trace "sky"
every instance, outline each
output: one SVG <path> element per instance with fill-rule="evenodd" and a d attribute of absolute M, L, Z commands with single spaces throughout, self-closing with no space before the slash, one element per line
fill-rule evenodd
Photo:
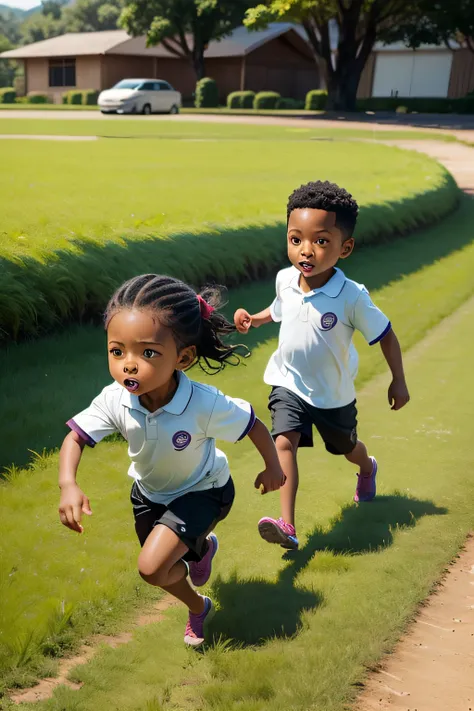
<path fill-rule="evenodd" d="M 0 4 L 7 5 L 13 7 L 20 8 L 24 10 L 27 10 L 40 4 L 39 0 L 0 0 Z"/>

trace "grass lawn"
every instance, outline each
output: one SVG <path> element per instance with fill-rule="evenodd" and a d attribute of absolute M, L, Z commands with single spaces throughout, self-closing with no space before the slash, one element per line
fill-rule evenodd
<path fill-rule="evenodd" d="M 0 174 L 0 189 L 4 198 L 0 254 L 0 342 L 42 334 L 66 323 L 88 319 L 101 312 L 114 285 L 136 273 L 152 270 L 165 271 L 193 282 L 212 278 L 235 284 L 275 268 L 281 261 L 284 251 L 285 208 L 288 195 L 298 185 L 315 178 L 331 179 L 351 190 L 362 206 L 357 235 L 361 243 L 412 231 L 416 227 L 437 222 L 457 204 L 458 192 L 452 177 L 437 162 L 421 154 L 379 145 L 345 141 L 310 140 L 312 135 L 281 127 L 233 126 L 166 122 L 148 123 L 152 129 L 161 128 L 161 135 L 135 134 L 135 139 L 111 137 L 89 142 L 3 141 L 1 156 L 10 169 Z M 127 121 L 134 129 L 146 126 L 138 121 Z M 102 121 L 102 125 L 117 128 L 120 122 Z M 82 127 L 95 122 L 78 121 Z M 63 127 L 73 130 L 65 120 Z"/>
<path fill-rule="evenodd" d="M 2 157 L 9 169 L 0 175 L 0 189 L 3 196 L 1 253 L 3 257 L 22 255 L 42 257 L 49 250 L 63 248 L 84 237 L 102 241 L 135 235 L 162 236 L 180 231 L 199 231 L 217 225 L 224 227 L 282 221 L 288 194 L 301 183 L 319 177 L 340 183 L 352 191 L 363 206 L 387 203 L 410 198 L 440 184 L 445 172 L 442 167 L 422 154 L 376 145 L 279 140 L 259 142 L 257 154 L 254 142 L 213 137 L 213 127 L 207 128 L 207 140 L 193 140 L 193 126 L 183 125 L 180 134 L 138 141 L 119 139 L 80 143 L 60 143 L 21 141 L 3 141 Z"/>
<path fill-rule="evenodd" d="M 106 650 L 73 676 L 87 683 L 79 693 L 60 688 L 51 702 L 38 705 L 40 709 L 94 711 L 102 705 L 120 710 L 202 709 L 310 709 L 341 711 L 365 668 L 394 642 L 402 627 L 472 525 L 473 482 L 469 472 L 469 403 L 464 395 L 473 385 L 469 354 L 473 347 L 472 302 L 408 357 L 408 373 L 413 400 L 404 412 L 391 413 L 386 403 L 387 376 L 371 379 L 383 368 L 379 350 L 361 347 L 361 434 L 381 461 L 380 497 L 372 506 L 349 505 L 355 483 L 348 463 L 325 454 L 321 447 L 303 452 L 299 520 L 303 548 L 295 557 L 282 561 L 280 551 L 261 542 L 254 527 L 260 515 L 277 512 L 277 496 L 260 498 L 251 487 L 260 462 L 248 442 L 227 449 L 239 493 L 232 516 L 218 528 L 223 550 L 217 560 L 212 592 L 220 609 L 212 627 L 217 644 L 202 656 L 191 654 L 180 645 L 185 615 L 180 607 L 169 611 L 164 622 L 136 632 L 134 642 L 120 650 Z M 106 443 L 87 453 L 78 479 L 91 498 L 94 514 L 83 537 L 76 537 L 57 523 L 56 455 L 39 460 L 34 471 L 20 474 L 1 488 L 2 520 L 2 664 L 7 682 L 24 683 L 36 672 L 50 672 L 56 655 L 93 631 L 115 628 L 126 614 L 157 594 L 138 580 L 134 569 L 137 550 L 127 497 L 126 448 L 123 443 Z M 465 301 L 473 291 L 472 205 L 466 201 L 461 211 L 437 228 L 395 243 L 361 251 L 350 274 L 372 286 L 378 303 L 388 312 L 405 348 L 418 342 L 439 320 Z M 91 376 L 96 390 L 105 381 L 105 355 L 97 349 L 102 336 L 90 329 L 77 329 L 71 334 L 12 349 L 6 358 L 33 383 L 44 367 L 52 390 L 43 389 L 43 401 L 24 403 L 23 412 L 41 411 L 43 420 L 52 424 L 64 399 L 68 416 L 88 401 Z M 211 381 L 229 393 L 250 399 L 267 422 L 266 389 L 261 382 L 264 365 L 275 344 L 275 331 L 262 329 L 254 333 L 253 354 L 245 368 L 231 369 Z M 271 299 L 272 285 L 264 283 L 232 292 L 232 303 L 257 308 Z M 7 388 L 16 393 L 15 382 L 7 381 Z M 38 656 L 39 648 L 51 656 Z"/>

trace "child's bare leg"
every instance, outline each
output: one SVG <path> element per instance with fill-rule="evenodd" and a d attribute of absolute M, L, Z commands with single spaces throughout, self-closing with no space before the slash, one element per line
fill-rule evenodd
<path fill-rule="evenodd" d="M 345 455 L 346 459 L 350 462 L 358 466 L 360 470 L 360 474 L 363 476 L 371 476 L 373 468 L 373 463 L 368 454 L 366 446 L 362 441 L 358 440 L 356 446 L 350 453 Z"/>
<path fill-rule="evenodd" d="M 173 531 L 164 525 L 157 525 L 149 535 L 140 553 L 138 560 L 138 567 L 141 577 L 149 584 L 160 587 L 184 603 L 193 614 L 201 614 L 204 610 L 205 603 L 204 598 L 193 589 L 188 581 L 186 564 L 180 559 L 190 550 Z"/>
<path fill-rule="evenodd" d="M 280 490 L 280 500 L 282 517 L 285 522 L 295 526 L 295 504 L 299 481 L 299 476 L 297 462 L 297 451 L 301 435 L 299 432 L 293 431 L 281 434 L 276 437 L 275 443 L 280 463 L 287 480 L 284 485 Z"/>

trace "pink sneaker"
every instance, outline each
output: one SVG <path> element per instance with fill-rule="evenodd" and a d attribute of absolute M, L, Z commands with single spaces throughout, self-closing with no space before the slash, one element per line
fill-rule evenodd
<path fill-rule="evenodd" d="M 258 529 L 261 536 L 266 542 L 280 544 L 283 548 L 295 550 L 298 549 L 299 543 L 294 526 L 285 522 L 281 517 L 277 520 L 269 517 L 263 517 L 258 524 Z"/>
<path fill-rule="evenodd" d="M 201 645 L 205 640 L 205 627 L 214 614 L 215 610 L 211 600 L 209 597 L 204 597 L 205 605 L 204 612 L 198 615 L 190 612 L 185 630 L 184 643 L 189 646 L 196 647 Z"/>
<path fill-rule="evenodd" d="M 358 503 L 361 502 L 369 502 L 373 500 L 376 494 L 376 478 L 378 467 L 376 459 L 374 457 L 370 457 L 372 464 L 372 471 L 371 475 L 363 476 L 361 474 L 357 474 L 357 479 L 358 479 L 354 497 L 354 501 Z"/>
<path fill-rule="evenodd" d="M 198 587 L 203 586 L 209 580 L 212 570 L 212 562 L 214 557 L 217 552 L 219 545 L 218 540 L 215 534 L 211 533 L 207 538 L 208 542 L 208 549 L 203 558 L 199 561 L 194 561 L 189 563 L 189 571 L 191 580 L 194 585 Z"/>

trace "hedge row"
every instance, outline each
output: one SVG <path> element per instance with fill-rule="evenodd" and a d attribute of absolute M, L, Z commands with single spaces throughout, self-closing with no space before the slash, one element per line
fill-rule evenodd
<path fill-rule="evenodd" d="M 62 103 L 72 105 L 96 105 L 97 103 L 99 91 L 91 89 L 87 89 L 85 90 L 70 90 L 63 93 L 62 98 Z"/>
<path fill-rule="evenodd" d="M 8 342 L 43 334 L 67 323 L 99 318 L 111 293 L 117 285 L 136 274 L 153 271 L 175 275 L 198 287 L 207 281 L 225 283 L 230 286 L 260 277 L 273 271 L 285 263 L 285 223 L 279 225 L 255 226 L 194 234 L 177 234 L 168 239 L 153 238 L 135 239 L 101 244 L 85 239 L 75 241 L 70 249 L 47 253 L 43 262 L 27 256 L 0 260 L 0 341 Z M 397 203 L 377 204 L 362 207 L 357 233 L 357 242 L 365 244 L 398 236 L 438 221 L 456 207 L 460 193 L 452 176 L 443 169 L 436 184 Z M 279 230 L 282 235 L 275 250 L 275 234 Z M 182 259 L 185 244 L 186 260 Z"/>
<path fill-rule="evenodd" d="M 428 98 L 378 97 L 373 97 L 366 99 L 359 99 L 356 104 L 356 109 L 360 111 L 396 111 L 403 107 L 409 113 L 415 112 L 420 113 L 454 113 L 463 114 L 474 113 L 474 92 L 469 95 L 461 98 L 454 99 L 444 98 Z"/>

